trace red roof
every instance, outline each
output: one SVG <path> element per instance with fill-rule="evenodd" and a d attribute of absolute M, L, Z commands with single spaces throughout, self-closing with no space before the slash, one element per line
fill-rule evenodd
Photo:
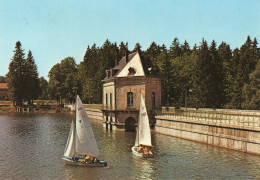
<path fill-rule="evenodd" d="M 7 83 L 0 83 L 0 89 L 8 89 Z"/>

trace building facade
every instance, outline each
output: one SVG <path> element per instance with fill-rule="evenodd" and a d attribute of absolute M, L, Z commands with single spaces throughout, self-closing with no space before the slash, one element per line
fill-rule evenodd
<path fill-rule="evenodd" d="M 8 100 L 8 88 L 7 83 L 0 83 L 0 101 L 3 101 Z"/>
<path fill-rule="evenodd" d="M 106 71 L 106 77 L 103 81 L 103 109 L 104 125 L 107 129 L 116 130 L 135 131 L 135 125 L 138 121 L 141 92 L 142 94 L 148 110 L 149 114 L 150 123 L 154 125 L 155 121 L 152 109 L 153 110 L 161 108 L 161 82 L 159 78 L 145 75 L 139 53 L 137 52 L 124 56 L 115 67 L 110 69 Z"/>

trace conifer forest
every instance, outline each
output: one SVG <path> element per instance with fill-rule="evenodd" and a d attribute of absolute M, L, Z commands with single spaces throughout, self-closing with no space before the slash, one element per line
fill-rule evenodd
<path fill-rule="evenodd" d="M 54 99 L 60 102 L 67 103 L 74 102 L 75 93 L 80 95 L 84 103 L 95 104 L 102 104 L 102 81 L 105 77 L 105 71 L 115 66 L 115 60 L 119 60 L 124 56 L 125 52 L 130 53 L 138 51 L 140 55 L 146 76 L 157 76 L 161 78 L 162 94 L 162 106 L 184 107 L 185 103 L 185 96 L 187 99 L 187 107 L 212 108 L 247 109 L 260 110 L 260 48 L 257 47 L 258 43 L 256 38 L 252 39 L 248 36 L 240 48 L 231 49 L 229 44 L 222 42 L 217 45 L 215 41 L 209 42 L 202 39 L 201 43 L 190 46 L 186 41 L 181 42 L 175 37 L 168 49 L 165 45 L 158 45 L 153 41 L 145 51 L 138 42 L 132 50 L 128 49 L 128 43 L 121 42 L 119 45 L 106 40 L 100 48 L 95 44 L 87 47 L 83 59 L 78 65 L 73 57 L 66 57 L 56 64 L 49 70 L 48 77 L 48 81 L 43 77 L 39 77 L 36 65 L 31 51 L 28 51 L 27 58 L 19 40 L 16 44 L 13 56 L 9 65 L 9 71 L 5 77 L 0 77 L 0 80 L 8 83 L 9 93 L 12 100 L 17 104 L 21 104 L 26 101 L 30 104 L 35 99 Z"/>

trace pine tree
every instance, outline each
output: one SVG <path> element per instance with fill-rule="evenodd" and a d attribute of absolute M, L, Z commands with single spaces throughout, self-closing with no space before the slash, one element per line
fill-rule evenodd
<path fill-rule="evenodd" d="M 210 95 L 211 99 L 209 103 L 209 106 L 210 104 L 212 108 L 218 108 L 222 107 L 224 97 L 223 78 L 224 77 L 223 70 L 223 64 L 219 56 L 218 50 L 217 50 L 215 41 L 213 40 L 209 49 L 211 58 L 209 64 L 211 65 L 209 75 L 211 78 L 211 80 L 209 80 L 210 84 L 210 90 L 211 88 Z"/>
<path fill-rule="evenodd" d="M 173 70 L 170 59 L 168 55 L 167 51 L 163 51 L 157 58 L 159 59 L 157 60 L 161 62 L 161 66 L 160 70 L 161 70 L 162 90 L 162 105 L 166 106 L 170 106 L 172 104 L 174 95 L 173 92 Z"/>
<path fill-rule="evenodd" d="M 232 74 L 231 74 L 235 66 L 234 65 L 232 61 L 232 52 L 229 45 L 224 42 L 223 42 L 219 45 L 218 49 L 219 59 L 222 64 L 222 75 L 223 81 L 221 87 L 222 85 L 223 90 L 223 94 L 221 102 L 222 102 L 222 107 L 224 107 L 228 102 L 228 97 L 227 92 L 230 87 L 230 86 L 232 82 L 230 79 L 230 78 Z"/>
<path fill-rule="evenodd" d="M 247 96 L 243 96 L 243 91 L 242 93 L 243 88 L 246 84 L 250 84 L 249 74 L 253 72 L 255 69 L 257 62 L 259 58 L 259 51 L 257 48 L 257 43 L 256 38 L 253 43 L 251 39 L 248 35 L 246 42 L 241 46 L 240 50 L 236 49 L 234 51 L 233 56 L 233 60 L 232 64 L 233 64 L 237 65 L 231 70 L 229 78 L 230 86 L 227 91 L 228 99 L 229 100 L 226 106 L 228 108 L 242 108 L 242 103 L 244 107 L 245 106 L 244 102 L 248 102 L 248 99 L 243 99 Z"/>
<path fill-rule="evenodd" d="M 24 53 L 20 43 L 19 40 L 16 44 L 14 52 L 14 56 L 12 57 L 11 62 L 9 65 L 9 71 L 7 74 L 7 80 L 10 96 L 13 101 L 16 105 L 22 105 L 23 103 L 23 101 L 26 97 L 26 73 L 25 75 L 26 64 L 24 56 Z"/>
<path fill-rule="evenodd" d="M 258 62 L 256 66 L 256 69 L 250 74 L 249 79 L 249 84 L 247 84 L 243 87 L 242 94 L 244 101 L 242 104 L 242 108 L 245 109 L 260 110 L 260 62 L 258 59 Z"/>
<path fill-rule="evenodd" d="M 197 106 L 203 107 L 207 107 L 211 106 L 210 102 L 211 102 L 212 89 L 211 85 L 212 75 L 210 72 L 212 68 L 211 62 L 211 58 L 208 47 L 207 42 L 203 39 L 198 51 L 198 57 L 197 61 L 195 65 L 193 77 L 193 95 L 193 99 L 197 99 Z"/>
<path fill-rule="evenodd" d="M 122 58 L 125 54 L 126 50 L 128 53 L 128 43 L 124 44 L 124 42 L 121 42 L 119 46 L 119 53 L 118 53 L 120 58 Z"/>
<path fill-rule="evenodd" d="M 35 63 L 34 59 L 32 55 L 32 52 L 29 50 L 26 61 L 26 99 L 28 100 L 28 104 L 33 104 L 33 99 L 37 99 L 39 94 L 40 89 L 39 84 L 39 79 L 38 74 L 37 67 Z"/>
<path fill-rule="evenodd" d="M 241 71 L 240 64 L 240 57 L 241 55 L 239 49 L 236 48 L 233 52 L 233 58 L 232 56 L 231 62 L 233 66 L 234 67 L 230 69 L 229 72 L 227 79 L 228 84 L 228 88 L 225 90 L 226 94 L 227 104 L 226 102 L 225 108 L 241 108 L 242 98 L 242 88 L 244 83 L 243 78 L 243 72 Z M 235 65 L 237 66 L 234 66 Z"/>
<path fill-rule="evenodd" d="M 152 42 L 148 49 L 144 52 L 143 57 L 144 55 L 143 63 L 143 67 L 146 75 L 158 75 L 159 71 L 158 65 L 156 57 L 160 54 L 160 49 L 158 45 L 154 42 Z"/>
<path fill-rule="evenodd" d="M 174 100 L 173 102 L 176 107 L 185 106 L 185 99 L 186 97 L 187 106 L 194 106 L 197 104 L 193 103 L 197 100 L 192 98 L 193 84 L 192 78 L 193 76 L 195 61 L 196 63 L 198 58 L 196 53 L 194 52 L 191 54 L 187 54 L 187 53 L 180 57 L 176 58 L 172 60 L 172 65 L 173 71 L 172 69 L 173 77 L 173 90 Z"/>
<path fill-rule="evenodd" d="M 169 50 L 170 56 L 170 58 L 173 59 L 177 57 L 180 57 L 182 54 L 182 52 L 179 41 L 178 42 L 178 38 L 174 38 L 174 39 L 171 46 L 170 47 L 170 52 Z"/>
<path fill-rule="evenodd" d="M 186 40 L 185 41 L 183 45 L 181 45 L 181 55 L 188 54 L 188 56 L 191 52 L 190 47 Z"/>
<path fill-rule="evenodd" d="M 140 54 L 141 50 L 141 45 L 138 43 L 137 42 L 132 52 L 137 52 L 137 50 Z"/>

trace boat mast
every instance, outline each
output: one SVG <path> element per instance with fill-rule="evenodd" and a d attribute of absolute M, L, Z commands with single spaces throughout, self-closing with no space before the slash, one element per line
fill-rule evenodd
<path fill-rule="evenodd" d="M 139 130 L 141 115 L 140 117 L 141 107 L 141 102 L 142 94 L 140 89 L 140 100 L 139 113 L 138 127 L 138 147 L 140 145 L 139 140 L 140 139 L 139 134 Z"/>
<path fill-rule="evenodd" d="M 137 129 L 138 133 L 137 131 L 138 135 L 138 147 L 139 145 L 139 125 L 140 117 L 139 117 Z"/>

